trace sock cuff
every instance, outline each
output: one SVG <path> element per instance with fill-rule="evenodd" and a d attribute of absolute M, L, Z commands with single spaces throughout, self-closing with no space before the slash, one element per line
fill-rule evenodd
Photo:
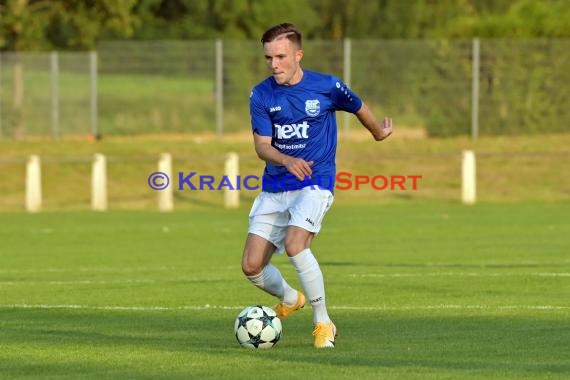
<path fill-rule="evenodd" d="M 290 256 L 290 260 L 298 272 L 301 273 L 311 269 L 313 266 L 318 265 L 316 259 L 309 247 L 295 256 L 291 257 Z"/>
<path fill-rule="evenodd" d="M 246 276 L 251 282 L 259 286 L 263 286 L 264 280 L 263 280 L 265 269 L 265 267 L 261 272 L 255 275 L 250 276 Z"/>

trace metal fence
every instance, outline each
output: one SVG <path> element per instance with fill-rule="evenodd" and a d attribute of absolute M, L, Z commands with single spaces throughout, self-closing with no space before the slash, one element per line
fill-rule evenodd
<path fill-rule="evenodd" d="M 59 138 L 76 135 L 114 135 L 207 132 L 223 133 L 249 130 L 248 100 L 251 88 L 268 75 L 259 41 L 206 41 L 101 42 L 96 52 L 0 53 L 0 139 L 15 139 L 41 137 Z M 402 125 L 425 127 L 431 135 L 477 135 L 489 133 L 565 132 L 570 125 L 568 106 L 570 95 L 570 39 L 548 40 L 476 40 L 376 40 L 308 41 L 304 44 L 303 68 L 334 74 L 343 79 L 380 115 L 391 115 Z M 347 115 L 339 117 L 340 127 L 348 133 L 356 121 Z"/>

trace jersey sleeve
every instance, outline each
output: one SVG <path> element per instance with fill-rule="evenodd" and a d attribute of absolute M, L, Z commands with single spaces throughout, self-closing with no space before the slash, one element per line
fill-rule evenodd
<path fill-rule="evenodd" d="M 273 126 L 268 113 L 264 106 L 258 89 L 253 89 L 250 95 L 250 111 L 252 131 L 257 134 L 261 136 L 272 136 L 272 130 Z"/>
<path fill-rule="evenodd" d="M 335 77 L 331 77 L 332 79 L 332 84 L 331 97 L 333 105 L 336 109 L 352 113 L 356 113 L 361 108 L 362 104 L 362 100 L 344 83 L 339 79 Z"/>

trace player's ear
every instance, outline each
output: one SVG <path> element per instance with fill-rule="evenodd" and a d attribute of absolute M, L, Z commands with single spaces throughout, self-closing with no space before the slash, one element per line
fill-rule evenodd
<path fill-rule="evenodd" d="M 299 63 L 303 57 L 304 53 L 304 51 L 300 49 L 298 50 L 297 50 L 295 54 L 297 64 L 298 63 Z"/>

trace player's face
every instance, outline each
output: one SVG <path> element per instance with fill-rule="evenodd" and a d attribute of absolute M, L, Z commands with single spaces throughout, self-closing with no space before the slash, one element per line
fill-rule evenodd
<path fill-rule="evenodd" d="M 264 53 L 267 65 L 271 71 L 276 82 L 281 85 L 292 85 L 298 83 L 302 77 L 302 71 L 300 67 L 300 62 L 303 55 L 303 51 L 297 48 L 298 47 L 286 38 L 281 38 L 273 41 L 264 43 Z"/>

